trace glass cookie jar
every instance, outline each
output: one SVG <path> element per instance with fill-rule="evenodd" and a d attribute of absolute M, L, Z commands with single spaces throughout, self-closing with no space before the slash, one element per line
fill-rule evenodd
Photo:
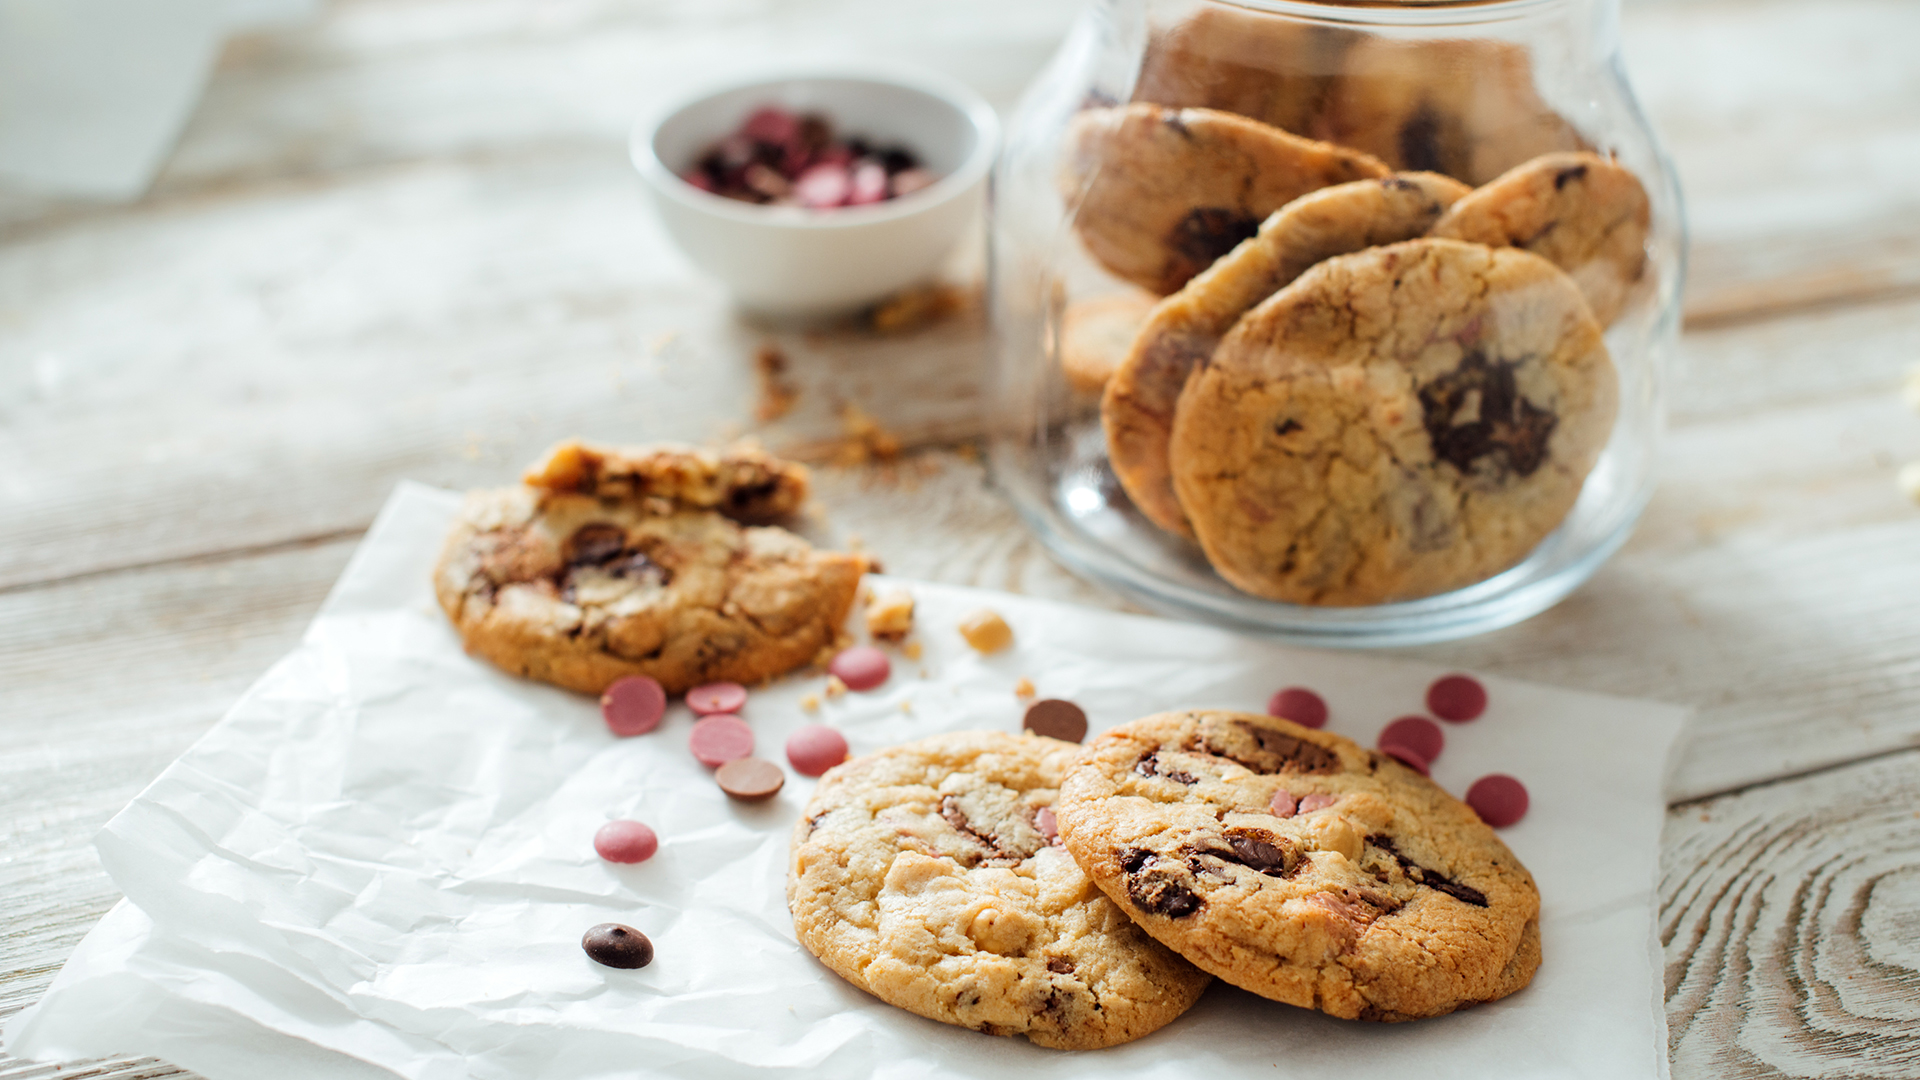
<path fill-rule="evenodd" d="M 1684 233 L 1674 174 L 1634 101 L 1619 62 L 1618 0 L 1350 3 L 1291 0 L 1097 0 L 1014 115 L 994 182 L 991 293 L 995 356 L 986 412 L 994 477 L 1041 539 L 1070 565 L 1164 611 L 1317 644 L 1392 645 L 1457 637 L 1513 623 L 1558 602 L 1623 543 L 1652 491 L 1667 374 L 1677 341 Z"/>

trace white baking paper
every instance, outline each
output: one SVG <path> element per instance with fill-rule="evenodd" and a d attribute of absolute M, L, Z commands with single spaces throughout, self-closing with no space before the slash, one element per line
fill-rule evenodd
<path fill-rule="evenodd" d="M 769 804 L 731 803 L 685 748 L 692 716 L 677 704 L 656 733 L 622 740 L 609 735 L 592 700 L 515 679 L 465 655 L 428 592 L 428 572 L 457 497 L 404 485 L 386 507 L 298 649 L 272 668 L 217 726 L 102 830 L 97 847 L 125 900 L 90 934 L 42 1001 L 9 1026 L 7 1050 L 37 1060 L 152 1053 L 219 1079 L 404 1076 L 421 1080 L 582 1080 L 603 1077 L 1135 1077 L 1380 1075 L 1627 1078 L 1665 1075 L 1664 1026 L 1650 940 L 1665 758 L 1685 715 L 1675 708 L 1486 678 L 1492 705 L 1478 722 L 1450 726 L 1434 779 L 1456 793 L 1489 771 L 1526 780 L 1534 807 L 1506 836 L 1542 889 L 1544 963 L 1532 986 L 1507 1000 L 1439 1019 L 1394 1026 L 1337 1021 L 1216 984 L 1189 1014 L 1154 1035 L 1117 1049 L 1069 1054 L 930 1022 L 878 1002 L 841 981 L 795 942 L 783 899 L 788 833 L 813 784 L 798 776 Z M 910 581 L 923 659 L 900 656 L 882 688 L 828 702 L 816 718 L 798 704 L 825 680 L 797 675 L 756 691 L 745 712 L 771 759 L 796 725 L 824 717 L 861 753 L 944 730 L 1019 727 L 1018 679 L 1085 706 L 1097 729 L 1178 705 L 1260 709 L 1276 687 L 1307 684 L 1329 700 L 1333 730 L 1369 744 L 1387 721 L 1419 709 L 1437 668 L 1369 656 L 1292 650 L 1208 628 Z M 601 968 L 581 953 L 580 934 L 603 920 L 633 924 L 655 940 L 658 958 L 639 972 Z M 646 820 L 663 838 L 658 855 L 637 867 L 605 864 L 591 850 L 593 830 L 614 816 Z M 981 605 L 997 609 L 1016 631 L 1013 649 L 982 658 L 958 638 L 956 620 Z"/>

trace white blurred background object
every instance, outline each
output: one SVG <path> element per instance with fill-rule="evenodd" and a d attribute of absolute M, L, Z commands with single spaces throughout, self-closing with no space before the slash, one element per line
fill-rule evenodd
<path fill-rule="evenodd" d="M 130 201 L 146 190 L 196 103 L 225 38 L 236 30 L 295 22 L 317 14 L 321 0 L 0 0 L 0 184 L 47 194 Z"/>

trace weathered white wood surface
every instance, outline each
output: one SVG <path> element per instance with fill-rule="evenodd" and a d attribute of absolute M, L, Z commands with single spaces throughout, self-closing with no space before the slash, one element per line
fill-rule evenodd
<path fill-rule="evenodd" d="M 912 444 L 943 442 L 973 431 L 975 321 L 965 317 L 903 339 L 800 334 L 741 325 L 663 242 L 625 162 L 624 131 L 639 104 L 710 70 L 767 58 L 878 54 L 959 74 L 1005 104 L 1049 50 L 1075 4 L 1004 1 L 963 6 L 857 0 L 672 4 L 659 0 L 339 0 L 319 25 L 237 43 L 154 193 L 136 206 L 108 209 L 0 196 L 0 898 L 0 1019 L 32 1000 L 115 894 L 88 846 L 89 836 L 294 641 L 395 478 L 464 486 L 495 482 L 558 436 L 718 438 L 752 425 L 752 350 L 770 338 L 788 350 L 800 404 L 762 434 L 776 446 L 817 447 L 839 433 L 838 405 L 855 402 Z M 1920 1056 L 1914 913 L 1920 910 L 1920 750 L 1920 515 L 1893 487 L 1899 464 L 1920 458 L 1920 419 L 1901 407 L 1897 384 L 1920 351 L 1920 131 L 1920 8 L 1904 0 L 1629 0 L 1628 63 L 1686 183 L 1695 231 L 1690 317 L 1665 484 L 1629 548 L 1567 603 L 1524 626 L 1419 654 L 1525 678 L 1687 702 L 1701 711 L 1676 773 L 1676 799 L 1751 789 L 1674 808 L 1662 892 L 1676 1076 L 1912 1076 Z M 823 472 L 821 532 L 858 535 L 894 572 L 1096 603 L 1120 601 L 1052 564 L 960 453 L 935 449 L 888 467 Z M 0 1059 L 0 1078 L 173 1076 L 166 1065 L 111 1063 L 64 1070 Z"/>

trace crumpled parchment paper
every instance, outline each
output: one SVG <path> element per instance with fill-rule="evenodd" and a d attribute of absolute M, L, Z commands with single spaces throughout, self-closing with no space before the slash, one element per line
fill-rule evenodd
<path fill-rule="evenodd" d="M 783 900 L 788 833 L 814 782 L 793 774 L 777 799 L 756 806 L 729 801 L 685 748 L 692 715 L 677 703 L 657 732 L 624 740 L 609 735 L 592 700 L 515 679 L 467 656 L 431 597 L 427 576 L 458 496 L 404 484 L 391 499 L 299 647 L 270 670 L 211 731 L 105 827 L 97 842 L 105 866 L 127 897 L 85 940 L 44 999 L 9 1025 L 8 1052 L 45 1060 L 128 1053 L 157 1055 L 212 1077 L 582 1080 L 601 1077 L 1135 1077 L 1377 1075 L 1624 1078 L 1665 1076 L 1665 1030 L 1651 929 L 1665 762 L 1684 710 L 1487 677 L 1492 706 L 1478 722 L 1450 726 L 1434 779 L 1457 794 L 1486 772 L 1511 772 L 1530 786 L 1533 809 L 1503 836 L 1534 872 L 1543 894 L 1544 963 L 1532 986 L 1509 999 L 1439 1019 L 1397 1026 L 1336 1021 L 1216 984 L 1189 1014 L 1150 1037 L 1116 1049 L 1069 1054 L 938 1024 L 880 1003 L 841 981 L 796 943 Z M 1368 656 L 1287 649 L 1209 628 L 910 581 L 916 598 L 920 661 L 899 655 L 886 685 L 802 711 L 825 677 L 801 673 L 756 690 L 745 712 L 770 760 L 797 725 L 821 718 L 845 731 L 856 754 L 948 729 L 1019 729 L 1018 679 L 1083 705 L 1097 730 L 1169 707 L 1261 708 L 1278 686 L 1313 686 L 1331 705 L 1330 729 L 1369 744 L 1388 721 L 1419 710 L 1436 667 Z M 639 972 L 597 967 L 578 947 L 584 929 L 603 920 L 634 924 L 654 939 L 658 958 Z M 648 821 L 663 838 L 658 855 L 638 866 L 608 865 L 592 852 L 592 832 L 612 816 Z M 1014 648 L 982 658 L 957 636 L 957 619 L 988 605 L 1015 628 Z"/>

